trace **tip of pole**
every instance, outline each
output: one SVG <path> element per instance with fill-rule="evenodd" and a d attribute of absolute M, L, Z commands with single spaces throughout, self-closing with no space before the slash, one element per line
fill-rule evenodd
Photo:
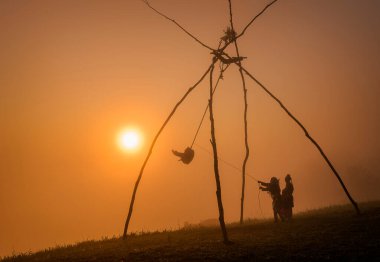
<path fill-rule="evenodd" d="M 361 212 L 357 204 L 355 204 L 355 207 L 357 215 L 361 215 Z"/>

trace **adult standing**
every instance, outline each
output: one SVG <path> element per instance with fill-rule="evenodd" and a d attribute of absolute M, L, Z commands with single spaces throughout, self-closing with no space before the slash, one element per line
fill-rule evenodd
<path fill-rule="evenodd" d="M 292 210 L 294 206 L 294 200 L 293 196 L 294 188 L 290 174 L 287 174 L 285 178 L 286 187 L 282 190 L 282 211 L 283 215 L 286 220 L 291 220 L 292 218 L 293 212 Z"/>

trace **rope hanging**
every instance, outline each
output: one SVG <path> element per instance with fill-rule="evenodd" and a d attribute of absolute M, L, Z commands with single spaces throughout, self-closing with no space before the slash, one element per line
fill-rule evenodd
<path fill-rule="evenodd" d="M 190 147 L 188 147 L 183 151 L 185 152 L 181 152 L 174 150 L 172 150 L 172 152 L 175 156 L 179 157 L 179 161 L 182 161 L 182 163 L 187 164 L 191 163 L 194 157 L 195 153 L 193 149 L 193 147 L 198 135 L 206 114 L 209 108 L 209 105 L 207 104 L 197 129 Z M 217 81 L 214 88 L 213 89 L 212 94 L 214 94 L 219 83 L 222 78 L 223 80 L 223 74 L 227 69 L 229 67 L 229 63 L 225 66 L 221 61 L 219 65 L 220 71 L 220 73 Z"/>
<path fill-rule="evenodd" d="M 237 171 L 241 172 L 241 169 L 232 164 L 225 160 L 220 157 L 218 157 L 219 160 L 225 164 L 229 166 Z M 212 153 L 204 147 L 199 145 L 200 144 L 197 144 L 195 145 L 204 151 L 210 154 L 211 155 Z M 251 175 L 247 173 L 246 174 L 246 175 L 255 181 L 258 182 L 258 179 L 257 179 Z"/>
<path fill-rule="evenodd" d="M 193 146 L 195 142 L 201 127 L 203 123 L 204 119 L 209 107 L 209 105 L 208 103 L 204 111 L 203 115 L 199 124 L 197 130 L 195 134 L 192 142 L 190 148 L 193 148 Z M 224 67 L 224 64 L 220 63 L 220 74 L 214 88 L 212 93 L 214 94 L 219 83 L 222 78 L 223 80 L 223 74 L 227 69 L 229 66 L 229 64 L 226 65 L 226 67 Z"/>
<path fill-rule="evenodd" d="M 220 157 L 218 157 L 219 160 L 225 164 L 229 166 L 237 171 L 241 172 L 241 169 L 232 164 L 225 160 Z M 258 200 L 259 208 L 262 218 L 264 218 L 264 216 L 261 205 L 260 194 L 260 192 L 262 191 L 258 190 L 258 197 L 257 195 Z M 204 147 L 198 144 L 195 145 L 204 151 L 211 155 L 212 153 Z M 257 179 L 251 175 L 247 173 L 246 172 L 246 176 L 247 176 L 256 182 L 258 182 L 258 179 Z"/>

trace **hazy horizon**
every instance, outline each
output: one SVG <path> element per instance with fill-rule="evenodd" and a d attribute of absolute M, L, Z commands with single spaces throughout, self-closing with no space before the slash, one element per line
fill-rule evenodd
<path fill-rule="evenodd" d="M 18 1 L 6 0 L 0 2 L 0 135 L 0 257 L 17 252 L 33 251 L 57 245 L 122 234 L 134 184 L 152 139 L 177 101 L 200 77 L 208 67 L 212 58 L 209 52 L 169 22 L 153 12 L 140 1 L 46 1 Z M 358 202 L 380 199 L 380 139 L 380 108 L 378 102 L 380 91 L 380 2 L 375 0 L 361 1 L 348 0 L 330 1 L 284 1 L 280 0 L 253 24 L 239 42 L 241 55 L 248 57 L 242 65 L 278 96 L 318 141 L 341 175 L 352 195 Z M 190 145 L 208 100 L 208 80 L 205 80 L 186 100 L 162 134 L 147 166 L 137 195 L 130 231 L 169 229 L 218 217 L 212 156 L 201 148 L 210 150 L 210 123 L 207 115 L 196 142 L 194 162 L 183 166 L 172 154 L 171 149 L 181 150 Z M 295 212 L 336 204 L 349 203 L 337 180 L 315 148 L 305 137 L 301 129 L 251 80 L 247 78 L 249 140 L 251 153 L 246 172 L 259 180 L 268 180 L 273 176 L 279 177 L 283 188 L 286 173 L 292 174 L 295 187 Z M 243 95 L 239 73 L 235 66 L 230 66 L 215 94 L 215 116 L 218 147 L 221 158 L 240 168 L 244 157 Z M 199 1 L 150 0 L 151 4 L 174 19 L 214 49 L 229 23 L 228 4 L 225 0 Z M 241 174 L 221 161 L 220 170 L 226 222 L 239 221 Z M 269 1 L 234 0 L 233 5 L 236 31 L 240 31 Z M 129 125 L 137 128 L 143 136 L 143 145 L 134 153 L 123 152 L 116 144 L 118 132 Z M 258 201 L 258 185 L 247 176 L 246 187 L 245 218 L 261 218 Z M 264 216 L 271 217 L 271 198 L 262 192 L 260 198 Z"/>

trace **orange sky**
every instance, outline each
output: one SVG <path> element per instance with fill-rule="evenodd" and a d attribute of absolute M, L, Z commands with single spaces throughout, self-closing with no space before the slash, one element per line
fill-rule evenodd
<path fill-rule="evenodd" d="M 211 59 L 209 52 L 170 23 L 158 16 L 139 1 L 24 1 L 2 0 L 0 7 L 0 256 L 22 251 L 36 250 L 56 245 L 121 234 L 134 183 L 150 142 L 175 103 L 208 67 Z M 380 92 L 380 1 L 331 1 L 285 1 L 280 0 L 250 28 L 240 42 L 241 53 L 249 58 L 244 62 L 245 67 L 279 97 L 310 131 L 323 148 L 341 174 L 356 201 L 379 199 L 380 110 L 378 103 Z M 204 81 L 188 98 L 163 133 L 147 167 L 139 189 L 130 228 L 133 231 L 177 228 L 186 222 L 193 223 L 218 216 L 211 155 L 195 146 L 196 155 L 192 164 L 185 167 L 172 156 L 171 149 L 183 149 L 191 143 L 208 98 L 208 81 Z M 305 138 L 302 132 L 274 102 L 252 82 L 248 79 L 250 156 L 247 172 L 258 179 L 267 180 L 273 175 L 282 178 L 290 172 L 295 180 L 295 211 L 348 202 L 337 181 L 313 146 Z M 220 157 L 237 166 L 241 166 L 244 154 L 242 89 L 237 68 L 231 66 L 215 96 L 215 116 Z M 209 45 L 215 47 L 229 22 L 227 1 L 218 0 L 206 1 L 150 0 L 153 5 L 175 19 Z M 239 220 L 241 176 L 239 172 L 221 162 L 220 169 L 226 220 L 230 222 Z M 145 144 L 137 154 L 126 154 L 117 147 L 115 140 L 119 130 L 128 125 L 135 125 L 143 132 Z M 240 32 L 250 19 L 266 5 L 268 1 L 234 0 L 235 27 Z M 245 218 L 260 218 L 257 183 L 247 177 Z M 209 124 L 207 116 L 196 143 L 211 150 L 209 143 Z M 270 216 L 270 197 L 261 193 L 260 198 L 265 216 Z"/>

